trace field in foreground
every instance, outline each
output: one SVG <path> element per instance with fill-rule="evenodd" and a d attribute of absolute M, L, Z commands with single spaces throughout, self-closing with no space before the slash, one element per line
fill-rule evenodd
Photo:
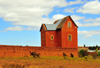
<path fill-rule="evenodd" d="M 76 58 L 78 57 L 74 58 L 68 58 L 64 59 L 63 57 L 46 57 L 34 58 L 31 56 L 29 57 L 17 57 L 19 58 L 15 57 L 11 58 L 6 57 L 4 58 L 0 58 L 0 68 L 100 68 L 100 59 L 99 58 L 97 59 L 92 59 L 91 57 L 81 58 Z"/>

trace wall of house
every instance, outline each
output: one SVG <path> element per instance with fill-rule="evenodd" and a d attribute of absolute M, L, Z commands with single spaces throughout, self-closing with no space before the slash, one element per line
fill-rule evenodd
<path fill-rule="evenodd" d="M 55 31 L 46 31 L 46 47 L 58 47 L 58 41 L 57 32 Z M 53 38 L 55 39 L 51 40 L 51 36 L 55 37 Z"/>
<path fill-rule="evenodd" d="M 73 48 L 77 48 L 78 47 L 78 43 L 77 39 L 78 41 L 77 36 L 77 28 L 73 22 L 69 17 L 66 22 L 64 24 L 61 30 L 62 34 L 62 47 Z M 68 41 L 68 35 L 71 34 L 72 36 L 72 41 Z M 73 26 L 69 27 L 68 26 L 68 22 L 71 21 L 71 25 Z"/>
<path fill-rule="evenodd" d="M 62 42 L 61 38 L 62 34 L 61 36 L 61 30 L 57 30 L 57 36 L 58 40 L 57 38 L 58 46 L 58 47 L 62 47 Z"/>
<path fill-rule="evenodd" d="M 42 25 L 41 32 L 41 46 L 44 47 L 46 46 L 46 36 L 45 31 Z M 44 34 L 44 38 L 43 40 L 43 36 Z"/>
<path fill-rule="evenodd" d="M 30 51 L 33 52 L 37 51 L 36 52 L 36 53 L 40 53 L 40 57 L 43 56 L 63 56 L 63 52 L 67 54 L 68 57 L 72 56 L 70 55 L 71 53 L 75 56 L 73 57 L 78 57 L 78 55 L 77 48 L 66 48 L 52 47 L 38 47 L 24 46 L 12 46 L 4 45 L 0 45 L 0 57 L 17 57 L 26 56 L 30 56 Z"/>

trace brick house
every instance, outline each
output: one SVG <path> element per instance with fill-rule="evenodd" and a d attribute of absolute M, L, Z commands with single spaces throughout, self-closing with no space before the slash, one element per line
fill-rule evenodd
<path fill-rule="evenodd" d="M 77 29 L 78 27 L 75 23 L 71 17 L 72 16 L 66 16 L 68 17 L 63 17 L 65 18 L 57 20 L 52 24 L 42 24 L 40 29 L 41 33 L 41 46 L 44 47 L 55 47 L 70 48 L 78 48 L 78 44 Z"/>

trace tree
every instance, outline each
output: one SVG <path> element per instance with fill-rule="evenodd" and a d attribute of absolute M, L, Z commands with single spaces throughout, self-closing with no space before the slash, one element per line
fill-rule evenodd
<path fill-rule="evenodd" d="M 85 47 L 86 47 L 85 43 L 84 46 Z"/>
<path fill-rule="evenodd" d="M 96 47 L 97 48 L 99 49 L 97 44 Z"/>

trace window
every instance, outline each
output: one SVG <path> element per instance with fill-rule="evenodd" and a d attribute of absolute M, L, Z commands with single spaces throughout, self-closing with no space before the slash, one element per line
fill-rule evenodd
<path fill-rule="evenodd" d="M 70 35 L 68 35 L 68 41 L 72 41 L 72 36 Z"/>
<path fill-rule="evenodd" d="M 54 40 L 54 36 L 52 34 L 51 36 L 51 40 Z"/>
<path fill-rule="evenodd" d="M 42 36 L 42 37 L 44 41 L 44 33 Z"/>
<path fill-rule="evenodd" d="M 71 27 L 71 22 L 68 22 L 68 27 Z"/>

